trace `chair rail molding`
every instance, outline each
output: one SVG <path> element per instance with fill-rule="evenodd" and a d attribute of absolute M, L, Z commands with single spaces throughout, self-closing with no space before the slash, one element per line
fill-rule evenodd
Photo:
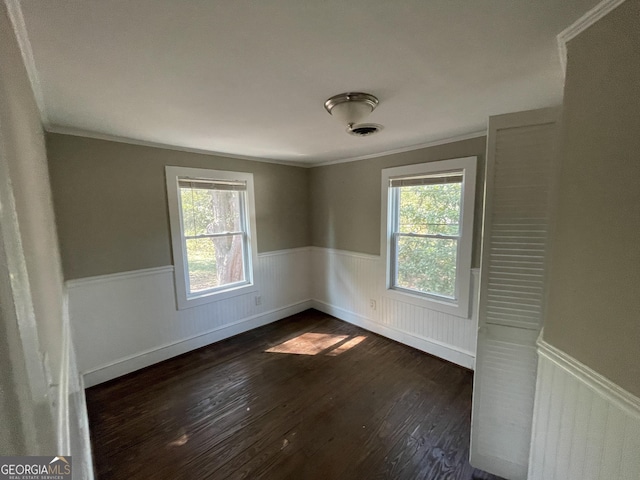
<path fill-rule="evenodd" d="M 640 465 L 640 399 L 560 349 L 540 339 L 538 343 L 538 369 L 528 479 L 533 480 L 637 480 Z"/>
<path fill-rule="evenodd" d="M 556 347 L 548 343 L 541 338 L 538 342 L 538 355 L 544 357 L 569 373 L 588 386 L 596 392 L 605 397 L 620 408 L 625 410 L 632 415 L 640 419 L 640 398 L 632 394 L 619 386 L 610 380 Z"/>

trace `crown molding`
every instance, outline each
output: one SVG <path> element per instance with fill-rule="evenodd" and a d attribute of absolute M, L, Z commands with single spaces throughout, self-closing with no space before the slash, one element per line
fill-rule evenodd
<path fill-rule="evenodd" d="M 131 138 L 107 134 L 76 128 L 51 125 L 45 128 L 47 133 L 67 135 L 94 139 L 147 147 L 191 153 L 213 156 L 244 160 L 264 163 L 268 163 L 305 168 L 309 168 L 311 165 L 300 162 L 279 160 L 239 155 L 203 149 L 193 148 Z"/>
<path fill-rule="evenodd" d="M 49 125 L 49 121 L 39 76 L 35 63 L 32 47 L 29 39 L 23 14 L 19 0 L 4 0 L 7 10 L 9 18 L 12 24 L 31 86 L 40 115 L 42 125 L 46 129 Z"/>
<path fill-rule="evenodd" d="M 344 163 L 402 153 L 450 143 L 486 136 L 486 131 L 475 132 L 421 144 L 381 152 L 362 156 L 323 162 L 308 163 L 261 158 L 208 150 L 173 145 L 107 134 L 71 127 L 51 125 L 44 129 L 49 133 L 82 137 L 128 144 L 192 153 L 267 163 L 277 164 L 302 168 L 307 168 Z"/>
<path fill-rule="evenodd" d="M 562 71 L 566 76 L 567 56 L 567 43 L 613 10 L 622 4 L 626 0 L 603 0 L 568 27 L 557 35 L 557 41 Z"/>
<path fill-rule="evenodd" d="M 484 130 L 441 139 L 429 142 L 380 152 L 366 155 L 337 160 L 333 160 L 313 163 L 308 166 L 312 167 L 318 167 L 351 162 L 369 159 L 413 151 L 445 144 L 466 140 L 483 137 L 487 135 L 486 131 Z"/>

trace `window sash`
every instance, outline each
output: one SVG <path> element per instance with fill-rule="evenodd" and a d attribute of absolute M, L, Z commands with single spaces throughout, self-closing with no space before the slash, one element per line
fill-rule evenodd
<path fill-rule="evenodd" d="M 194 298 L 226 290 L 240 286 L 251 284 L 251 267 L 248 234 L 246 203 L 246 197 L 247 183 L 243 181 L 230 181 L 190 179 L 178 179 L 178 189 L 194 188 L 216 190 L 231 190 L 238 191 L 239 223 L 242 231 L 224 232 L 186 236 L 185 231 L 183 203 L 179 194 L 178 201 L 180 213 L 180 230 L 185 258 L 184 278 L 185 282 L 187 299 Z M 240 236 L 242 243 L 243 280 L 224 284 L 208 289 L 191 291 L 190 274 L 191 270 L 187 256 L 187 240 L 228 237 Z"/>
<path fill-rule="evenodd" d="M 186 261 L 185 276 L 187 298 L 193 298 L 208 294 L 209 294 L 248 284 L 250 283 L 248 272 L 247 258 L 245 253 L 248 249 L 247 235 L 240 233 L 242 244 L 241 246 L 243 254 L 242 260 L 243 262 L 243 275 L 244 279 L 239 281 L 226 283 L 212 288 L 192 291 L 191 286 L 191 279 L 190 275 L 192 271 L 187 257 Z M 189 238 L 185 237 L 184 244 L 185 253 L 187 250 L 187 240 L 200 238 Z M 235 236 L 222 234 L 217 236 Z"/>
<path fill-rule="evenodd" d="M 412 176 L 393 178 L 389 180 L 389 186 L 393 188 L 411 186 L 417 186 L 436 185 L 456 183 L 463 183 L 463 174 L 459 172 L 444 172 L 436 174 Z"/>
<path fill-rule="evenodd" d="M 461 242 L 459 237 L 432 236 L 420 235 L 393 234 L 390 246 L 392 263 L 391 267 L 392 275 L 392 282 L 391 287 L 396 290 L 407 292 L 426 297 L 454 300 L 458 299 L 457 282 L 454 280 L 454 295 L 452 296 L 442 293 L 423 290 L 410 288 L 399 284 L 399 269 L 400 265 L 398 260 L 399 250 L 399 241 L 401 237 L 418 238 L 432 238 L 438 240 L 454 240 L 456 243 L 456 278 L 458 274 L 459 252 Z"/>
<path fill-rule="evenodd" d="M 247 191 L 247 185 L 246 181 L 237 181 L 215 180 L 184 178 L 178 179 L 178 185 L 180 189 L 203 189 L 227 191 Z"/>
<path fill-rule="evenodd" d="M 460 239 L 460 235 L 456 235 L 434 234 L 428 234 L 408 233 L 396 232 L 391 233 L 395 236 L 402 236 L 416 238 L 422 238 L 445 239 L 451 239 L 456 240 Z"/>
<path fill-rule="evenodd" d="M 227 236 L 235 236 L 239 235 L 246 236 L 246 233 L 243 231 L 237 231 L 233 232 L 223 232 L 211 234 L 204 234 L 189 236 L 183 235 L 185 240 L 198 239 L 211 238 L 215 238 Z"/>
<path fill-rule="evenodd" d="M 404 177 L 397 179 L 391 179 L 389 183 L 389 196 L 391 201 L 390 262 L 390 270 L 391 274 L 390 287 L 396 290 L 408 292 L 426 297 L 450 300 L 457 300 L 459 295 L 457 278 L 459 274 L 460 251 L 461 245 L 461 229 L 459 235 L 404 233 L 400 233 L 400 200 L 401 188 L 405 186 L 430 185 L 449 183 L 464 183 L 464 176 L 459 172 L 454 176 L 450 173 L 440 176 L 436 174 L 427 176 L 409 177 Z M 455 270 L 456 274 L 454 296 L 452 297 L 448 295 L 436 292 L 429 292 L 403 287 L 398 284 L 399 264 L 398 258 L 399 248 L 399 241 L 401 237 L 414 238 L 426 238 L 456 241 L 456 265 Z M 403 181 L 412 179 L 427 180 L 434 179 L 438 180 L 447 179 L 455 179 L 455 181 L 437 181 L 430 183 L 393 184 L 394 181 Z M 459 225 L 462 225 L 464 189 L 461 193 L 461 205 L 459 215 Z"/>

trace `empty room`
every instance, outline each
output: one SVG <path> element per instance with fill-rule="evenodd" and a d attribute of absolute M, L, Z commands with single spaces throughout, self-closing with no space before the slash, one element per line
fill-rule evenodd
<path fill-rule="evenodd" d="M 327 2 L 190 0 L 1 0 L 0 9 L 0 477 L 15 479 L 211 479 L 640 480 L 640 0 L 424 0 Z"/>

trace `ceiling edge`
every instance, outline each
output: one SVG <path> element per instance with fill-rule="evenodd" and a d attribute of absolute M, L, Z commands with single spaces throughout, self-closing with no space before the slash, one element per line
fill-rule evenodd
<path fill-rule="evenodd" d="M 45 130 L 49 133 L 66 135 L 110 141 L 134 145 L 199 154 L 237 159 L 257 162 L 277 164 L 296 167 L 310 168 L 311 164 L 305 164 L 300 162 L 270 159 L 248 156 L 239 155 L 196 148 L 186 147 L 136 139 L 101 133 L 70 127 L 54 126 L 48 126 Z"/>
<path fill-rule="evenodd" d="M 104 134 L 78 129 L 50 125 L 40 80 L 20 3 L 20 0 L 4 0 L 9 18 L 12 24 L 35 99 L 45 131 L 52 133 L 57 133 L 113 141 L 138 145 L 233 158 L 307 168 L 344 163 L 406 152 L 486 135 L 485 131 L 471 133 L 417 145 L 361 156 L 331 161 L 308 163 L 275 160 L 183 147 Z M 627 0 L 603 0 L 558 34 L 556 38 L 563 76 L 566 76 L 567 56 L 567 43 Z"/>
<path fill-rule="evenodd" d="M 361 156 L 323 162 L 306 163 L 300 162 L 261 158 L 187 147 L 142 140 L 90 131 L 76 128 L 51 125 L 45 128 L 47 133 L 60 134 L 95 139 L 149 147 L 230 158 L 304 168 L 310 168 L 341 163 L 345 163 L 412 151 L 445 144 L 486 136 L 486 131 L 479 131 L 425 143 Z"/>
<path fill-rule="evenodd" d="M 486 130 L 450 137 L 443 139 L 415 145 L 404 147 L 366 155 L 337 160 L 333 160 L 313 163 L 308 166 L 312 167 L 318 167 L 369 159 L 374 158 L 412 151 L 465 140 L 486 136 Z"/>
<path fill-rule="evenodd" d="M 602 1 L 557 35 L 557 41 L 560 59 L 563 75 L 566 75 L 567 57 L 567 43 L 606 15 L 626 1 L 627 0 L 602 0 Z"/>
<path fill-rule="evenodd" d="M 31 86 L 40 115 L 41 121 L 45 129 L 49 126 L 49 122 L 39 75 L 36 67 L 32 49 L 19 0 L 4 0 L 9 18 L 12 24 Z"/>

